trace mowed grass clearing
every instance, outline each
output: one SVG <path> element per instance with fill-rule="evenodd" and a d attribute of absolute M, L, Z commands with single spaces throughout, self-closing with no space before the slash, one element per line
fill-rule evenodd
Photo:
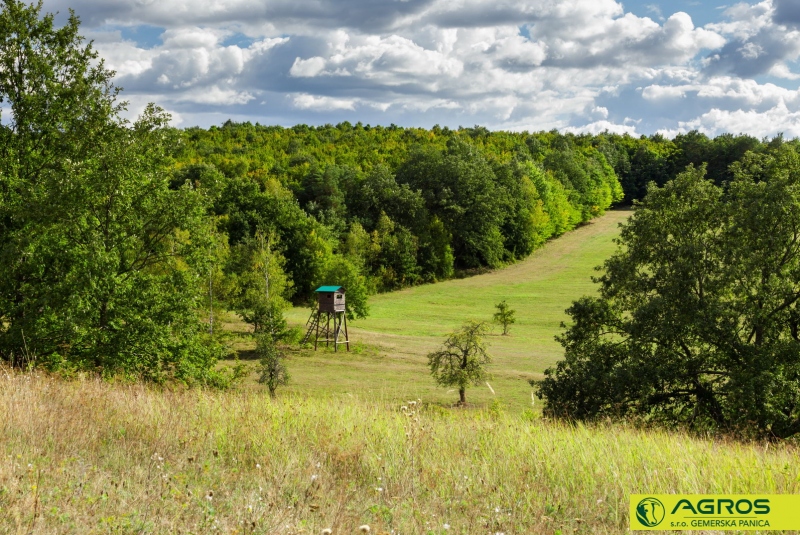
<path fill-rule="evenodd" d="M 467 390 L 467 401 L 481 407 L 495 399 L 514 411 L 531 406 L 531 389 L 528 379 L 541 377 L 541 371 L 561 359 L 562 349 L 553 337 L 561 332 L 560 323 L 568 319 L 565 311 L 576 298 L 598 291 L 591 278 L 599 274 L 594 270 L 616 250 L 613 240 L 618 234 L 620 224 L 630 216 L 630 210 L 614 210 L 548 243 L 525 260 L 501 270 L 468 278 L 420 286 L 370 297 L 370 317 L 348 323 L 351 345 L 351 353 L 321 349 L 317 351 L 299 350 L 289 354 L 289 367 L 293 379 L 287 391 L 309 395 L 336 393 L 367 395 L 388 401 L 422 398 L 431 402 L 449 404 L 457 400 L 457 393 L 436 386 L 429 374 L 426 355 L 440 346 L 448 334 L 470 320 L 491 321 L 495 304 L 505 299 L 516 312 L 517 320 L 507 337 L 497 325 L 487 340 L 494 360 L 490 367 L 493 378 L 490 382 L 495 394 L 486 385 Z M 289 324 L 303 326 L 311 313 L 307 308 L 295 308 L 287 314 Z M 243 324 L 231 321 L 227 328 L 240 332 L 246 329 Z M 253 343 L 244 340 L 239 346 L 245 356 Z"/>

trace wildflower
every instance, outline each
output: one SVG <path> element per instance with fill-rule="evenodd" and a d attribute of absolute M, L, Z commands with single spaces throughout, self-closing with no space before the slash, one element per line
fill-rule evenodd
<path fill-rule="evenodd" d="M 359 527 L 359 531 L 363 533 L 369 533 L 370 531 L 370 526 L 365 524 Z"/>
<path fill-rule="evenodd" d="M 256 467 L 257 469 L 261 469 L 261 465 L 258 463 L 257 462 Z"/>
<path fill-rule="evenodd" d="M 446 523 L 443 525 L 443 529 L 445 530 L 449 530 L 450 529 L 450 525 Z"/>
<path fill-rule="evenodd" d="M 411 400 L 413 401 L 409 401 L 408 404 L 409 405 L 412 407 L 416 406 L 417 402 L 418 401 Z"/>
<path fill-rule="evenodd" d="M 332 535 L 333 532 L 331 528 L 326 528 L 321 531 L 321 535 Z"/>
<path fill-rule="evenodd" d="M 209 490 L 206 496 L 206 500 L 211 501 L 213 500 L 213 491 Z"/>
<path fill-rule="evenodd" d="M 381 492 L 383 492 L 383 488 L 382 487 L 378 487 L 377 486 L 376 491 Z"/>
<path fill-rule="evenodd" d="M 318 479 L 318 475 L 317 474 L 313 474 L 311 477 L 312 482 L 316 481 Z"/>
<path fill-rule="evenodd" d="M 402 406 L 401 407 L 401 411 L 404 412 L 408 411 L 408 407 L 404 405 Z"/>

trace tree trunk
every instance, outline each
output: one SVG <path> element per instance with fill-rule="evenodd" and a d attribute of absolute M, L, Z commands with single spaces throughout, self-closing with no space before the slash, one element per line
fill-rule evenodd
<path fill-rule="evenodd" d="M 460 400 L 460 404 L 466 404 L 465 392 L 465 388 L 460 388 L 459 391 Z"/>
<path fill-rule="evenodd" d="M 107 301 L 103 300 L 100 305 L 99 318 L 98 322 L 100 329 L 106 329 L 108 322 L 108 306 Z"/>

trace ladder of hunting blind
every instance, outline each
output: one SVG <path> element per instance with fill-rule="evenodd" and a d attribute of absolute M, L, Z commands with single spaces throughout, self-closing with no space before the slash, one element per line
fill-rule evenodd
<path fill-rule="evenodd" d="M 314 334 L 314 332 L 317 327 L 319 320 L 320 314 L 316 311 L 312 311 L 312 312 L 306 324 L 307 330 L 305 335 L 300 345 L 308 343 L 310 339 Z"/>
<path fill-rule="evenodd" d="M 335 314 L 331 319 L 330 315 L 314 311 L 311 314 L 306 324 L 306 333 L 302 340 L 301 344 L 308 343 L 313 336 L 315 339 L 315 350 L 317 342 L 333 343 L 335 351 L 338 345 L 345 343 L 349 352 L 349 340 L 347 334 L 346 319 L 343 314 L 339 315 Z M 339 342 L 341 333 L 344 326 L 344 340 Z M 330 320 L 333 319 L 333 331 L 331 333 Z M 324 315 L 326 321 L 322 323 L 319 322 Z"/>

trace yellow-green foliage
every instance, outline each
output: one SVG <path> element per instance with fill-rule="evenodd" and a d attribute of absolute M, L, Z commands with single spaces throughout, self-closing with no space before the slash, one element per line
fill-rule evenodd
<path fill-rule="evenodd" d="M 139 385 L 120 385 L 91 380 L 65 380 L 0 371 L 0 533 L 212 533 L 317 534 L 329 526 L 335 535 L 356 533 L 358 525 L 369 524 L 373 533 L 445 533 L 491 533 L 622 533 L 626 531 L 629 493 L 800 493 L 800 470 L 796 447 L 695 439 L 678 433 L 638 430 L 622 426 L 572 427 L 536 419 L 531 412 L 511 416 L 498 406 L 486 411 L 447 409 L 416 402 L 400 406 L 346 396 L 324 398 L 282 397 L 274 401 L 262 392 L 159 391 Z"/>

